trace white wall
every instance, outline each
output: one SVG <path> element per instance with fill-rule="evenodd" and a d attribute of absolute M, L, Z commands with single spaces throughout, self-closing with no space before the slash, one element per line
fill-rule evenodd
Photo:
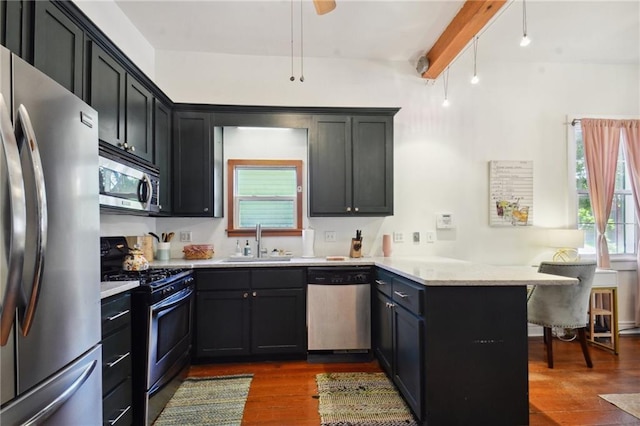
<path fill-rule="evenodd" d="M 155 51 L 151 44 L 145 38 L 116 4 L 116 2 L 103 0 L 72 0 L 80 10 L 104 32 L 149 78 L 153 80 L 155 75 Z"/>

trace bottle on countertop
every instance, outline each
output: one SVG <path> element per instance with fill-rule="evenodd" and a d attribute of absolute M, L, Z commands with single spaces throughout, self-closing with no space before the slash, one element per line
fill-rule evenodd
<path fill-rule="evenodd" d="M 251 256 L 251 248 L 249 244 L 248 240 L 246 240 L 246 243 L 244 247 L 244 253 L 243 251 L 244 256 Z"/>
<path fill-rule="evenodd" d="M 236 245 L 235 254 L 238 255 L 242 255 L 242 250 L 239 244 L 239 240 L 236 241 Z"/>

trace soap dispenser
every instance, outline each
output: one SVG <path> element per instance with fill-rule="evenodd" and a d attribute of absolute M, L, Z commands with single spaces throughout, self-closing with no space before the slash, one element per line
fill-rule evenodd
<path fill-rule="evenodd" d="M 237 256 L 241 256 L 242 255 L 242 251 L 240 246 L 239 244 L 239 240 L 236 241 L 236 246 L 235 253 Z"/>
<path fill-rule="evenodd" d="M 251 248 L 247 239 L 244 248 L 244 256 L 251 256 Z"/>

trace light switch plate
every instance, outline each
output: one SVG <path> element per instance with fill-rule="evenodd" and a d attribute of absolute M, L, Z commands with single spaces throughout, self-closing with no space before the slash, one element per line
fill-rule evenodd
<path fill-rule="evenodd" d="M 413 232 L 413 242 L 415 243 L 419 243 L 420 241 L 420 232 Z"/>
<path fill-rule="evenodd" d="M 400 243 L 404 242 L 404 237 L 402 232 L 395 232 L 393 233 L 394 243 Z"/>
<path fill-rule="evenodd" d="M 190 231 L 181 231 L 180 234 L 180 242 L 191 242 L 192 240 L 192 232 Z"/>

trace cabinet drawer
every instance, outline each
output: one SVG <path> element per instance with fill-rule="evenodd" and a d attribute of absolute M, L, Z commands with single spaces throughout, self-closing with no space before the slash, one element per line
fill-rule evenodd
<path fill-rule="evenodd" d="M 252 270 L 252 280 L 251 285 L 253 289 L 284 288 L 303 288 L 305 283 L 305 273 L 304 269 L 300 268 L 287 269 L 281 268 L 272 268 L 268 269 L 260 269 Z"/>
<path fill-rule="evenodd" d="M 196 271 L 196 286 L 197 290 L 229 290 L 250 289 L 250 270 L 218 270 L 212 271 Z"/>
<path fill-rule="evenodd" d="M 131 328 L 127 327 L 109 336 L 102 341 L 103 354 L 102 358 L 103 384 L 103 396 L 111 390 L 119 383 L 131 375 Z"/>
<path fill-rule="evenodd" d="M 382 271 L 378 269 L 377 272 L 375 281 L 374 285 L 377 290 L 388 296 L 391 296 L 392 292 L 393 275 L 389 273 Z"/>
<path fill-rule="evenodd" d="M 131 316 L 131 297 L 130 293 L 126 293 L 126 294 L 114 296 L 103 301 L 101 309 L 102 327 L 102 336 L 103 338 L 115 330 L 128 324 L 130 324 Z"/>
<path fill-rule="evenodd" d="M 128 379 L 115 389 L 103 399 L 103 424 L 112 426 L 131 425 L 133 421 L 132 412 L 132 390 L 131 379 Z"/>
<path fill-rule="evenodd" d="M 393 292 L 392 297 L 395 302 L 417 315 L 423 315 L 424 297 L 424 288 L 421 288 L 418 284 L 414 284 L 407 280 L 398 277 L 394 277 L 393 282 Z"/>

